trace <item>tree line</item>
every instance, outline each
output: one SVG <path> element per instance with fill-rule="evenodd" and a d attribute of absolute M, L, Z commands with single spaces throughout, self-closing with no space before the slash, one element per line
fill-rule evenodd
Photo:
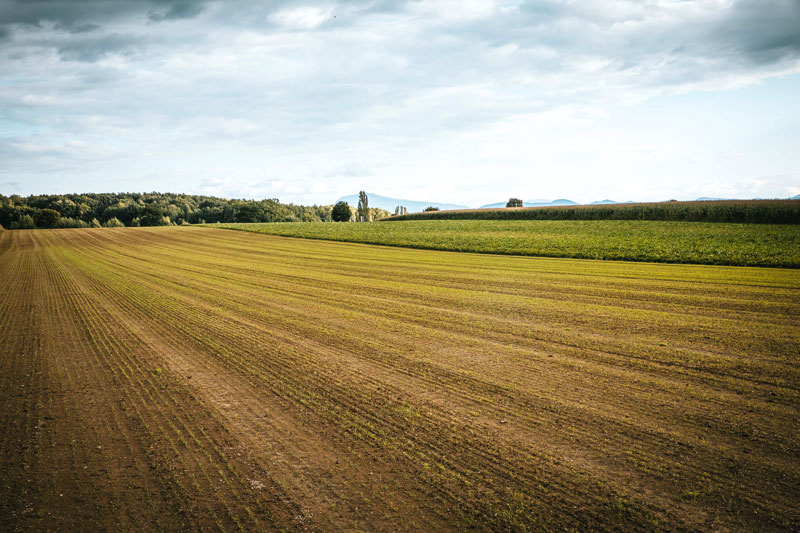
<path fill-rule="evenodd" d="M 0 225 L 7 229 L 19 229 L 61 227 L 139 226 L 179 225 L 205 223 L 331 221 L 331 206 L 306 206 L 282 203 L 277 199 L 254 200 L 228 199 L 209 196 L 153 192 L 155 193 L 122 193 L 35 195 L 26 197 L 0 195 Z"/>

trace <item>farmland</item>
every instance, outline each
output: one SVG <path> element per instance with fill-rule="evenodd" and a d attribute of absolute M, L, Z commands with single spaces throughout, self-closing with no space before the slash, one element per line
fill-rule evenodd
<path fill-rule="evenodd" d="M 800 368 L 800 270 L 623 262 L 470 254 L 297 239 L 203 227 L 166 227 L 12 231 L 0 232 L 0 530 L 219 530 L 376 531 L 729 529 L 782 531 L 800 528 Z M 797 243 L 796 231 L 774 237 Z"/>
<path fill-rule="evenodd" d="M 746 223 L 769 224 L 800 224 L 800 200 L 726 200 L 704 201 L 681 201 L 587 205 L 548 206 L 517 208 L 470 209 L 421 212 L 392 217 L 391 221 L 408 220 L 634 220 L 657 221 Z"/>
<path fill-rule="evenodd" d="M 254 224 L 224 224 L 220 227 L 287 236 L 441 250 L 504 254 L 659 262 L 755 266 L 800 267 L 800 225 L 706 223 L 694 222 L 595 220 L 412 220 L 361 224 L 298 223 Z"/>

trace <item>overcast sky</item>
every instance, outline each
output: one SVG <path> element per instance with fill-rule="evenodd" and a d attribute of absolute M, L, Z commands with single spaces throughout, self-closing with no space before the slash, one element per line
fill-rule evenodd
<path fill-rule="evenodd" d="M 800 194 L 800 0 L 700 1 L 477 0 L 304 2 L 143 0 L 0 0 L 0 194 L 145 191 L 182 192 L 324 204 L 361 190 L 409 199 L 478 205 L 508 199 L 638 200 L 693 199 L 697 197 L 785 197 Z"/>

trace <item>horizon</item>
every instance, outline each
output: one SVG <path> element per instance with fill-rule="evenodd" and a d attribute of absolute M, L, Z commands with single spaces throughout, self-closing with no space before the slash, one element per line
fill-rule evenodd
<path fill-rule="evenodd" d="M 226 198 L 273 198 L 300 205 L 327 205 L 358 190 L 381 190 L 383 196 L 477 207 L 509 198 L 567 198 L 582 204 L 603 200 L 646 202 L 714 197 L 737 199 L 794 197 L 800 193 L 800 4 L 791 0 L 635 3 L 482 0 L 414 2 L 281 2 L 267 6 L 248 0 L 233 5 L 212 1 L 149 0 L 98 7 L 90 0 L 59 4 L 0 0 L 0 195 L 70 194 L 75 190 L 167 190 Z"/>
<path fill-rule="evenodd" d="M 332 206 L 349 197 L 357 197 L 359 192 L 338 197 L 335 201 L 310 204 L 301 204 L 272 197 L 252 198 L 225 196 L 219 196 L 211 194 L 199 194 L 171 191 L 154 191 L 119 191 L 47 193 L 38 193 L 26 195 L 0 193 L 4 197 L 18 196 L 25 198 L 42 196 L 95 195 L 171 195 L 204 196 L 227 201 L 252 201 L 256 202 L 274 200 L 284 204 L 312 207 Z M 742 198 L 701 197 L 690 199 L 634 200 L 618 200 L 606 198 L 583 202 L 573 200 L 563 196 L 550 199 L 537 198 L 533 199 L 521 198 L 525 204 L 538 203 L 550 203 L 562 201 L 572 202 L 578 206 L 654 203 L 684 202 L 751 201 L 800 200 L 800 194 L 792 197 Z M 390 197 L 374 192 L 365 191 L 368 197 L 375 196 L 399 202 L 408 202 L 416 204 L 445 205 L 452 205 L 453 208 L 442 208 L 442 210 L 477 209 L 497 209 L 489 206 L 501 203 L 505 203 L 512 198 L 496 202 L 490 202 L 479 205 L 461 205 L 433 200 L 419 200 L 408 198 L 398 198 Z M 558 207 L 558 205 L 529 205 L 525 208 L 542 207 Z"/>

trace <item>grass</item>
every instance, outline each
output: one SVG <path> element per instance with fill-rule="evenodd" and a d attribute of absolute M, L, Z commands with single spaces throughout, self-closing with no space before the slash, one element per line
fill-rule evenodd
<path fill-rule="evenodd" d="M 384 222 L 366 224 L 346 223 L 308 223 L 222 224 L 217 227 L 285 236 L 450 251 L 594 259 L 743 266 L 800 267 L 800 226 L 786 225 L 653 221 L 493 220 L 420 220 Z"/>
<path fill-rule="evenodd" d="M 619 262 L 451 253 L 287 238 L 197 227 L 9 231 L 0 234 L 0 336 L 1 449 L 0 530 L 44 530 L 89 523 L 93 529 L 350 530 L 497 531 L 578 530 L 794 530 L 800 522 L 800 449 L 796 421 L 800 415 L 800 270 Z"/>

